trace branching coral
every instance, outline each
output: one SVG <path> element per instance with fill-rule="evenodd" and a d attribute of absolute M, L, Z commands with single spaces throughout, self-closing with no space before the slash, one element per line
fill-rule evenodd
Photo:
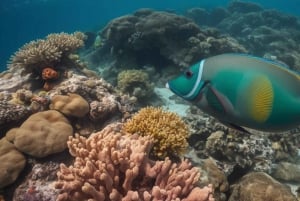
<path fill-rule="evenodd" d="M 84 44 L 85 35 L 80 32 L 76 32 L 72 34 L 63 33 L 55 34 L 49 34 L 45 39 L 41 39 L 34 41 L 29 42 L 19 49 L 10 59 L 9 68 L 13 69 L 17 69 L 21 68 L 27 73 L 31 73 L 35 71 L 39 73 L 46 67 L 51 66 L 55 67 L 56 66 L 72 62 L 69 57 L 73 53 L 79 48 L 83 46 Z"/>
<path fill-rule="evenodd" d="M 211 186 L 201 188 L 196 186 L 198 182 L 200 174 L 197 168 L 193 167 L 186 159 L 179 164 L 173 163 L 167 158 L 163 161 L 153 161 L 148 158 L 149 150 L 153 144 L 149 136 L 130 135 L 120 132 L 120 124 L 113 124 L 106 127 L 100 132 L 93 134 L 87 139 L 78 135 L 74 138 L 72 136 L 68 142 L 70 152 L 75 158 L 74 165 L 67 167 L 62 164 L 58 173 L 58 181 L 55 185 L 55 187 L 62 190 L 56 201 L 62 201 L 67 200 L 71 201 L 75 200 L 88 201 L 138 201 L 162 200 L 169 201 L 173 200 L 180 201 L 213 201 Z"/>
<path fill-rule="evenodd" d="M 150 136 L 154 139 L 154 144 L 153 151 L 154 155 L 160 158 L 163 158 L 167 156 L 176 156 L 180 155 L 184 153 L 187 147 L 187 143 L 186 138 L 188 137 L 189 131 L 187 126 L 180 117 L 176 114 L 171 112 L 165 111 L 161 108 L 147 107 L 142 109 L 129 120 L 124 124 L 124 130 L 130 133 L 136 133 L 143 136 Z"/>
<path fill-rule="evenodd" d="M 120 72 L 118 75 L 118 89 L 123 93 L 128 94 L 132 96 L 134 96 L 138 98 L 144 98 L 149 97 L 154 94 L 153 93 L 154 87 L 153 83 L 150 82 L 149 77 L 147 73 L 141 70 L 127 70 Z"/>

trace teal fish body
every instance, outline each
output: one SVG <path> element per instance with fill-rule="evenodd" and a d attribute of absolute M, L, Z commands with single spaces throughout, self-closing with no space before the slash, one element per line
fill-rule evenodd
<path fill-rule="evenodd" d="M 224 54 L 205 59 L 193 65 L 181 75 L 167 83 L 167 87 L 177 95 L 197 105 L 201 110 L 218 119 L 226 125 L 240 128 L 245 127 L 265 131 L 282 131 L 294 128 L 300 124 L 300 77 L 297 73 L 290 70 L 281 64 L 261 58 L 239 54 Z"/>

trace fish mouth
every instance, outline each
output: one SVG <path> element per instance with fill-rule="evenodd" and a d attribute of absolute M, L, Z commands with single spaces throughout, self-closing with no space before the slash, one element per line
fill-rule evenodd
<path fill-rule="evenodd" d="M 182 97 L 183 96 L 181 92 L 178 91 L 170 86 L 169 82 L 168 81 L 165 85 L 165 87 L 175 94 L 176 95 Z"/>

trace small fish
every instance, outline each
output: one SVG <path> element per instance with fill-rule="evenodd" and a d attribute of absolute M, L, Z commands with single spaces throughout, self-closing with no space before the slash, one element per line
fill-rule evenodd
<path fill-rule="evenodd" d="M 263 131 L 274 132 L 288 130 L 300 125 L 300 75 L 290 70 L 282 64 L 265 59 L 243 54 L 223 54 L 205 59 L 193 65 L 181 75 L 169 81 L 166 85 L 172 92 L 186 100 L 191 101 L 203 111 L 212 116 L 220 120 L 223 124 L 240 130 L 245 131 L 244 127 L 250 128 Z"/>

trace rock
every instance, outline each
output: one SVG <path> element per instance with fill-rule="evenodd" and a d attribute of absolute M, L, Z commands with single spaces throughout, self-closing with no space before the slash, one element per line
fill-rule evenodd
<path fill-rule="evenodd" d="M 274 173 L 272 174 L 274 177 L 275 178 L 281 180 L 293 182 L 300 182 L 300 166 L 298 165 L 286 162 L 280 162 L 275 169 Z"/>
<path fill-rule="evenodd" d="M 280 183 L 267 174 L 260 172 L 253 172 L 246 175 L 241 179 L 239 183 L 233 186 L 233 191 L 228 201 L 264 201 L 268 200 L 273 201 L 297 201 L 297 199 L 292 193 L 290 189 L 286 186 Z"/>

